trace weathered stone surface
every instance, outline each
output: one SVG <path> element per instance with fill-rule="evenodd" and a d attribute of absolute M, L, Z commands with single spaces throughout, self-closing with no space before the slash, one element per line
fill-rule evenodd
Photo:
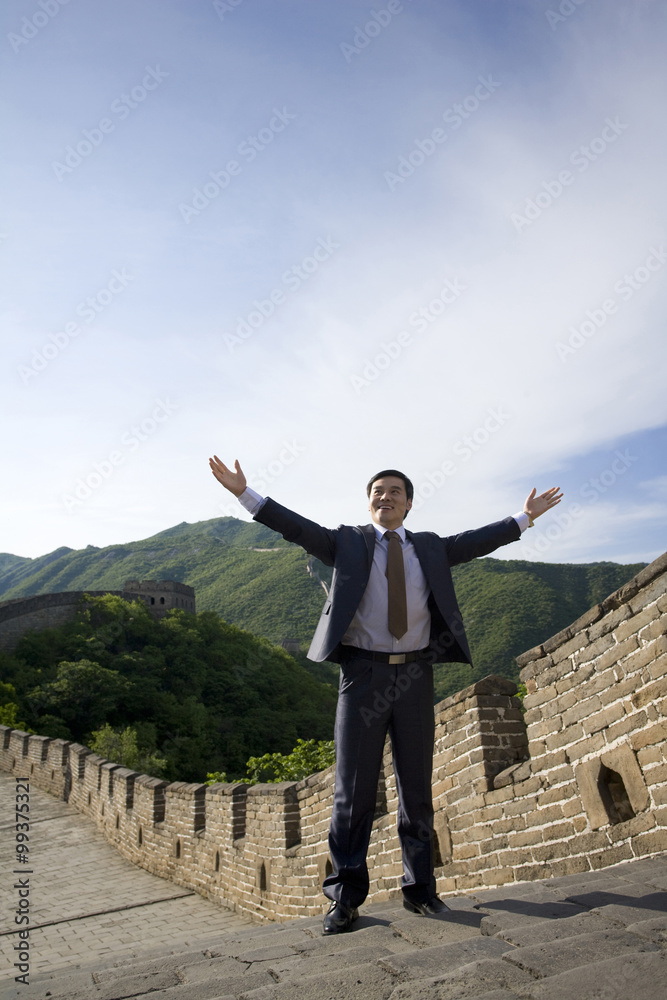
<path fill-rule="evenodd" d="M 518 948 L 540 944 L 574 936 L 618 929 L 618 924 L 607 917 L 604 910 L 600 912 L 594 911 L 581 911 L 576 915 L 559 919 L 541 920 L 528 920 L 520 924 L 498 930 L 495 935 Z"/>
<path fill-rule="evenodd" d="M 645 919 L 641 919 L 634 923 L 628 924 L 626 928 L 629 932 L 637 935 L 641 937 L 645 937 L 664 948 L 667 947 L 667 912 Z"/>
<path fill-rule="evenodd" d="M 479 959 L 493 959 L 498 958 L 511 949 L 511 945 L 496 939 L 478 937 L 457 943 L 427 948 L 403 955 L 381 959 L 382 966 L 396 975 L 401 975 L 411 978 L 433 977 Z"/>
<path fill-rule="evenodd" d="M 604 962 L 596 962 L 548 978 L 531 986 L 529 995 L 532 1000 L 657 1000 L 667 995 L 667 959 L 663 953 L 627 954 L 610 958 Z"/>
<path fill-rule="evenodd" d="M 456 942 L 479 937 L 482 915 L 474 911 L 447 914 L 440 918 L 419 919 L 416 915 L 394 921 L 391 928 L 404 939 L 417 947 L 427 947 Z"/>
<path fill-rule="evenodd" d="M 239 1000 L 322 1000 L 329 997 L 353 1000 L 388 1000 L 395 987 L 395 980 L 387 971 L 375 964 L 347 967 L 341 964 L 338 970 L 322 975 L 302 976 L 297 980 L 240 993 Z M 218 984 L 219 988 L 224 984 Z"/>
<path fill-rule="evenodd" d="M 620 954 L 660 950 L 657 945 L 620 930 L 611 930 L 576 936 L 514 949 L 504 955 L 504 959 L 514 964 L 538 978 L 545 978 L 555 976 L 564 971 L 593 963 L 599 964 Z"/>
<path fill-rule="evenodd" d="M 562 921 L 569 923 L 569 919 L 585 912 L 584 908 L 571 903 L 552 901 L 533 902 L 527 901 L 508 901 L 506 909 L 500 902 L 498 911 L 486 916 L 482 920 L 480 928 L 482 935 L 492 936 L 496 935 L 501 936 L 506 940 L 510 940 L 503 932 L 508 929 L 528 924 L 540 926 L 546 921 L 551 925 Z M 490 905 L 484 908 L 490 910 Z"/>
<path fill-rule="evenodd" d="M 467 997 L 473 997 L 477 1000 L 494 1000 L 498 997 L 506 1000 L 518 996 L 510 990 L 528 987 L 534 982 L 533 977 L 516 967 L 497 959 L 483 959 L 463 966 L 456 970 L 431 978 L 426 978 L 397 986 L 391 995 L 390 1000 L 462 1000 Z"/>

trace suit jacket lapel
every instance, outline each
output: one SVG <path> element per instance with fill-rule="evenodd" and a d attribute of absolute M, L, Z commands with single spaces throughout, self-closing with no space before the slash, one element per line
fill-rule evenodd
<path fill-rule="evenodd" d="M 372 564 L 376 539 L 376 534 L 374 525 L 368 523 L 367 525 L 359 526 L 365 541 L 366 545 L 368 562 L 367 563 L 368 572 L 370 573 L 370 568 Z"/>

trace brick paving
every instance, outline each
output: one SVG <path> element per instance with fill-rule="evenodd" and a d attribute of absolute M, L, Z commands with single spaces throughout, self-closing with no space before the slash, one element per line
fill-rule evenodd
<path fill-rule="evenodd" d="M 30 864 L 25 866 L 15 863 L 14 778 L 0 773 L 0 980 L 0 990 L 13 975 L 13 946 L 18 940 L 14 916 L 18 900 L 16 880 L 29 877 L 31 978 L 45 973 L 72 969 L 96 959 L 137 956 L 160 945 L 167 952 L 176 949 L 186 952 L 192 941 L 248 926 L 249 921 L 208 901 L 192 891 L 144 871 L 122 857 L 88 819 L 71 806 L 32 786 L 30 790 Z"/>

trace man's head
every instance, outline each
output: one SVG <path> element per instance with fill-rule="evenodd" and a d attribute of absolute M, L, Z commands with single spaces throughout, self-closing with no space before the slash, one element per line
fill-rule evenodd
<path fill-rule="evenodd" d="M 402 473 L 394 469 L 388 469 L 380 472 L 373 476 L 367 485 L 367 495 L 369 499 L 369 509 L 374 523 L 386 530 L 393 530 L 400 526 L 412 505 L 414 490 L 412 482 Z"/>

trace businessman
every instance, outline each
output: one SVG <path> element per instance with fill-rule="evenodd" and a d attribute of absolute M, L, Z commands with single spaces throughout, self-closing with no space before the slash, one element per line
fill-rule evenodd
<path fill-rule="evenodd" d="M 402 525 L 413 503 L 413 484 L 401 471 L 386 468 L 371 478 L 366 488 L 372 524 L 327 529 L 250 490 L 237 459 L 233 472 L 216 455 L 208 461 L 214 476 L 258 520 L 334 569 L 332 584 L 307 656 L 314 661 L 330 660 L 340 663 L 340 685 L 335 727 L 336 777 L 329 846 L 333 869 L 322 888 L 331 903 L 322 928 L 325 935 L 349 931 L 369 890 L 369 876 L 366 862 L 385 738 L 389 732 L 398 794 L 398 829 L 404 872 L 401 882 L 405 909 L 420 915 L 434 915 L 448 909 L 436 894 L 433 858 L 432 758 L 434 738 L 433 663 L 472 661 L 453 586 L 451 567 L 487 554 L 517 539 L 534 521 L 563 498 L 556 486 L 537 496 L 533 488 L 520 513 L 473 531 L 442 537 L 430 532 L 410 532 Z"/>

